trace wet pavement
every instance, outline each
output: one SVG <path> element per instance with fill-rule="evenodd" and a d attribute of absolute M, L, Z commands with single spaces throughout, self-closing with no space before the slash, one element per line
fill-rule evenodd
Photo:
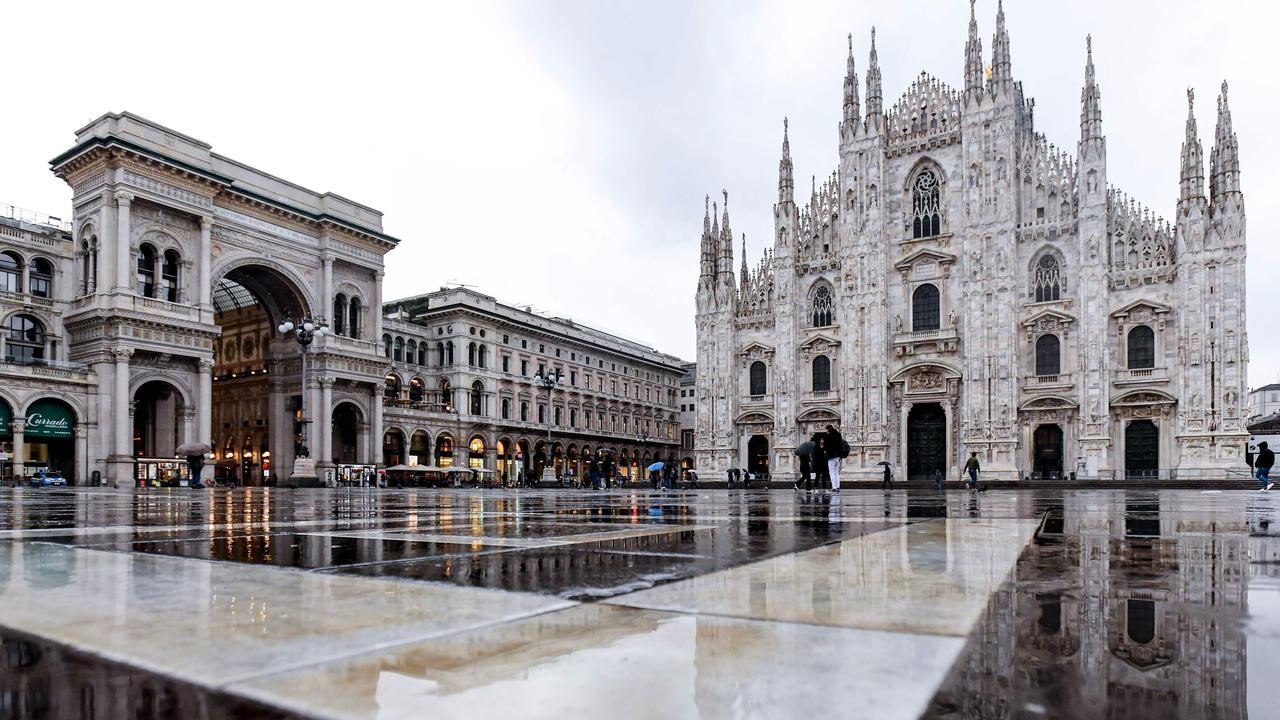
<path fill-rule="evenodd" d="M 1280 495 L 1245 491 L 1137 490 L 846 491 L 836 497 L 779 491 L 347 490 L 119 490 L 70 488 L 0 490 L 0 718 L 248 718 L 581 717 L 606 711 L 615 718 L 826 717 L 909 718 L 1266 718 L 1280 714 L 1280 499 Z"/>

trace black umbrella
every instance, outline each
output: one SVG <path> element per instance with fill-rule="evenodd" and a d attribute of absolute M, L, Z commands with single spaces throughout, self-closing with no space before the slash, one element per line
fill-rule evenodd
<path fill-rule="evenodd" d="M 800 456 L 812 454 L 815 448 L 814 442 L 810 441 L 805 441 L 796 448 L 794 452 L 795 455 Z"/>
<path fill-rule="evenodd" d="M 892 466 L 890 462 L 883 460 L 876 463 L 877 465 Z"/>

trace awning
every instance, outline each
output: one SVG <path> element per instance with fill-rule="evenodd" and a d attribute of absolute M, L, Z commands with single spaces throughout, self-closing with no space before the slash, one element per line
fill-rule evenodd
<path fill-rule="evenodd" d="M 72 410 L 63 402 L 51 399 L 44 399 L 36 402 L 27 411 L 25 431 L 25 438 L 35 437 L 71 438 L 74 434 L 75 420 Z"/>

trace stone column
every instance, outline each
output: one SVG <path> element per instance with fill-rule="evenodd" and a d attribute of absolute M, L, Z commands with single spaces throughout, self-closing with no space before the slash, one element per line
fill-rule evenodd
<path fill-rule="evenodd" d="M 270 448 L 272 455 L 272 476 L 278 481 L 291 472 L 294 460 L 293 435 L 294 430 L 293 415 L 287 411 L 287 395 L 284 381 L 277 379 L 273 379 L 270 386 L 269 404 Z"/>
<path fill-rule="evenodd" d="M 132 427 L 130 422 L 132 399 L 129 391 L 130 369 L 129 364 L 130 358 L 134 352 L 133 348 L 118 347 L 111 350 L 114 361 L 115 408 L 113 413 L 114 429 L 114 454 L 121 457 L 130 457 L 132 453 L 130 445 Z"/>
<path fill-rule="evenodd" d="M 333 425 L 332 420 L 332 389 L 335 379 L 326 377 L 319 380 L 321 387 L 321 398 L 315 421 L 319 428 L 319 435 L 321 442 L 318 457 L 318 461 L 325 464 L 329 464 L 333 461 L 332 444 Z"/>
<path fill-rule="evenodd" d="M 356 428 L 357 445 L 356 452 L 356 464 L 369 464 L 372 462 L 369 457 L 370 437 L 370 424 L 363 422 L 358 422 Z"/>
<path fill-rule="evenodd" d="M 947 462 L 947 472 L 949 477 L 954 477 L 958 475 L 960 466 L 956 458 L 957 450 L 954 441 L 952 419 L 953 413 L 951 401 L 943 400 L 941 404 L 944 411 L 945 423 L 945 443 Z"/>
<path fill-rule="evenodd" d="M 384 272 L 380 270 L 373 275 L 375 280 L 373 300 L 371 309 L 372 317 L 372 334 L 370 338 L 379 352 L 381 351 L 383 319 L 382 302 Z"/>
<path fill-rule="evenodd" d="M 370 465 L 383 466 L 382 448 L 383 438 L 383 406 L 381 389 L 376 386 L 372 390 L 370 421 Z M 375 317 L 381 317 L 379 312 Z"/>
<path fill-rule="evenodd" d="M 178 411 L 180 444 L 182 444 L 194 441 L 196 426 L 195 418 L 197 410 L 193 407 L 183 407 Z"/>
<path fill-rule="evenodd" d="M 901 470 L 901 476 L 903 480 L 907 480 L 909 463 L 908 458 L 908 421 L 910 412 L 914 404 L 909 402 L 904 402 L 900 407 L 900 425 L 899 444 L 900 452 L 899 456 L 902 463 Z"/>
<path fill-rule="evenodd" d="M 12 459 L 13 474 L 20 477 L 23 473 L 23 467 L 25 463 L 25 418 L 20 419 L 15 417 L 10 422 L 14 451 Z"/>
<path fill-rule="evenodd" d="M 115 278 L 115 287 L 120 290 L 128 291 L 131 285 L 130 280 L 129 263 L 131 255 L 131 229 L 130 208 L 134 195 L 123 192 L 116 192 L 115 197 L 117 205 L 117 218 Z"/>
<path fill-rule="evenodd" d="M 21 292 L 28 294 L 31 294 L 30 281 L 30 263 L 24 261 L 21 272 Z"/>
<path fill-rule="evenodd" d="M 211 230 L 213 223 L 213 218 L 205 216 L 201 219 L 199 271 L 198 295 L 197 306 L 203 309 L 210 309 L 212 305 L 211 300 L 211 267 L 212 263 L 211 250 Z"/>
<path fill-rule="evenodd" d="M 323 418 L 321 414 L 321 380 L 313 375 L 308 378 L 310 386 L 307 390 L 307 420 L 309 421 L 307 431 L 307 447 L 311 454 L 311 458 L 318 463 L 323 460 L 322 449 L 321 431 Z"/>
<path fill-rule="evenodd" d="M 334 259 L 327 255 L 322 258 L 322 265 L 323 269 L 322 278 L 322 284 L 320 294 L 320 302 L 319 315 L 328 318 L 331 326 L 336 322 L 336 318 L 329 317 L 333 310 L 333 265 Z"/>
<path fill-rule="evenodd" d="M 212 388 L 212 372 L 215 364 L 212 359 L 204 358 L 199 361 L 198 388 L 198 395 L 196 411 L 197 417 L 194 441 L 213 444 L 212 431 L 212 417 L 213 411 Z"/>
<path fill-rule="evenodd" d="M 88 431 L 83 422 L 78 422 L 74 430 L 75 444 L 75 455 L 74 484 L 83 486 L 89 484 L 90 480 L 88 456 Z"/>

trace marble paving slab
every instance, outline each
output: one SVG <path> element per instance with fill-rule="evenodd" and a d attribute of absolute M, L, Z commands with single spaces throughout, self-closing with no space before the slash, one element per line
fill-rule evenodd
<path fill-rule="evenodd" d="M 608 717 L 612 720 L 634 719 L 832 717 L 889 720 L 917 718 L 963 646 L 962 639 L 644 611 L 592 604 L 541 615 L 485 631 L 467 632 L 425 642 L 413 643 L 231 685 L 229 691 L 310 716 L 326 718 L 396 720 L 426 717 L 488 719 Z"/>
<path fill-rule="evenodd" d="M 991 594 L 1003 583 L 1039 524 L 1037 520 L 937 519 L 915 523 L 794 554 L 777 557 L 609 599 L 604 602 L 640 608 L 856 628 L 965 637 L 984 612 Z"/>
<path fill-rule="evenodd" d="M 553 597 L 462 587 L 399 582 L 280 570 L 267 567 L 85 549 L 47 543 L 0 544 L 0 566 L 8 574 L 0 578 L 0 616 L 8 626 L 78 649 L 208 686 L 382 647 L 512 620 L 573 605 Z"/>

